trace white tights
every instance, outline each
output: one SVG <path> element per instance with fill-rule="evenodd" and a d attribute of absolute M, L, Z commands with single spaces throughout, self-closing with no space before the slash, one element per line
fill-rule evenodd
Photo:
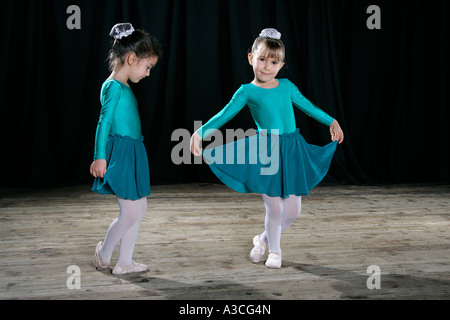
<path fill-rule="evenodd" d="M 297 219 L 301 212 L 301 196 L 292 195 L 288 198 L 272 197 L 262 194 L 266 209 L 265 226 L 265 231 L 261 234 L 260 239 L 267 245 L 269 245 L 269 252 L 281 252 L 280 244 L 281 234 L 284 231 Z"/>
<path fill-rule="evenodd" d="M 127 200 L 117 197 L 120 209 L 120 215 L 112 223 L 109 228 L 103 245 L 99 252 L 101 257 L 104 262 L 109 262 L 111 258 L 113 250 L 120 241 L 120 245 L 119 258 L 116 265 L 125 266 L 132 264 L 132 257 L 140 226 L 147 209 L 147 198 L 144 197 L 135 201 L 131 200 Z"/>

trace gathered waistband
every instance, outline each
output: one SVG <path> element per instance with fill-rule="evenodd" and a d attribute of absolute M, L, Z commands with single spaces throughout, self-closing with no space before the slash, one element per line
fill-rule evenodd
<path fill-rule="evenodd" d="M 264 136 L 268 135 L 271 136 L 289 137 L 291 137 L 300 134 L 300 131 L 298 127 L 294 132 L 288 133 L 277 134 L 272 132 L 272 128 L 271 130 L 261 129 L 263 130 L 256 130 L 257 134 Z"/>
<path fill-rule="evenodd" d="M 109 137 L 115 139 L 121 139 L 126 140 L 132 142 L 142 142 L 144 141 L 144 137 L 142 134 L 139 139 L 135 139 L 127 135 L 123 135 L 112 133 L 114 134 L 109 134 Z"/>

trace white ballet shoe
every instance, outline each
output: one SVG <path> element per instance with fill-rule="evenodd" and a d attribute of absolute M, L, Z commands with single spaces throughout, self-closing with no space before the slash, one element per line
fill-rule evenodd
<path fill-rule="evenodd" d="M 113 270 L 112 273 L 116 275 L 121 275 L 130 273 L 134 273 L 143 272 L 148 270 L 148 266 L 143 264 L 140 264 L 134 261 L 133 262 L 131 265 L 123 266 L 116 265 Z"/>
<path fill-rule="evenodd" d="M 94 256 L 94 262 L 93 260 L 94 267 L 95 267 L 100 270 L 107 268 L 109 264 L 109 262 L 104 262 L 101 258 L 99 252 L 103 245 L 103 242 L 101 241 L 97 244 Z"/>
<path fill-rule="evenodd" d="M 250 260 L 254 263 L 259 263 L 262 259 L 265 253 L 266 249 L 267 246 L 260 240 L 260 236 L 258 235 L 253 238 L 253 240 L 254 248 L 251 250 L 250 255 Z"/>
<path fill-rule="evenodd" d="M 277 253 L 273 252 L 270 252 L 265 264 L 267 268 L 276 269 L 281 268 L 281 263 L 282 259 L 281 252 Z"/>

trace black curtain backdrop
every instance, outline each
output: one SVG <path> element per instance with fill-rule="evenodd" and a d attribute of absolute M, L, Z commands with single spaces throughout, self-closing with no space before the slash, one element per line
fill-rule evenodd
<path fill-rule="evenodd" d="M 152 184 L 217 181 L 206 164 L 172 164 L 171 151 L 180 141 L 170 141 L 174 130 L 184 128 L 193 134 L 195 121 L 205 122 L 224 107 L 241 84 L 252 81 L 253 75 L 247 60 L 247 52 L 255 38 L 264 27 L 276 27 L 282 34 L 287 50 L 287 65 L 278 76 L 288 78 L 296 84 L 304 95 L 339 121 L 346 135 L 345 142 L 339 147 L 325 182 L 341 184 L 432 182 L 449 182 L 449 53 L 450 32 L 447 20 L 450 14 L 448 1 L 314 0 L 296 1 L 232 0 L 138 1 L 100 0 L 90 1 L 40 0 L 30 1 L 6 0 L 1 5 L 0 93 L 1 155 L 0 185 L 28 187 L 55 186 L 93 182 L 88 170 L 93 158 L 94 138 L 100 108 L 99 97 L 100 87 L 109 74 L 106 59 L 111 40 L 107 34 L 116 22 L 130 22 L 156 36 L 164 44 L 164 56 L 148 78 L 132 86 L 139 104 L 144 135 L 150 163 Z M 308 142 L 322 145 L 329 142 L 329 129 L 296 111 L 297 125 Z M 249 109 L 245 109 L 222 129 L 255 128 Z M 369 30 L 365 24 L 370 15 L 365 11 L 373 3 L 381 8 L 381 30 Z M 78 5 L 81 11 L 81 30 L 69 30 L 65 24 L 71 14 L 65 12 L 70 5 Z"/>

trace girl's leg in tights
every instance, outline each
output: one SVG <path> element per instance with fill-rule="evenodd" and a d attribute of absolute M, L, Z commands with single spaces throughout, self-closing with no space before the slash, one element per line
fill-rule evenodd
<path fill-rule="evenodd" d="M 301 212 L 301 197 L 299 196 L 292 195 L 288 198 L 284 199 L 280 197 L 270 197 L 264 194 L 262 194 L 266 208 L 265 231 L 260 237 L 261 241 L 267 245 L 269 245 L 269 252 L 281 252 L 280 244 L 281 234 L 284 231 L 297 219 Z"/>
<path fill-rule="evenodd" d="M 135 201 L 118 198 L 120 213 L 119 217 L 113 221 L 109 228 L 103 245 L 99 252 L 100 255 L 103 261 L 109 262 L 111 258 L 113 250 L 120 241 L 120 246 L 119 257 L 117 265 L 122 266 L 126 266 L 132 264 L 132 255 L 137 238 L 141 222 L 147 210 L 147 198 L 145 197 Z"/>

